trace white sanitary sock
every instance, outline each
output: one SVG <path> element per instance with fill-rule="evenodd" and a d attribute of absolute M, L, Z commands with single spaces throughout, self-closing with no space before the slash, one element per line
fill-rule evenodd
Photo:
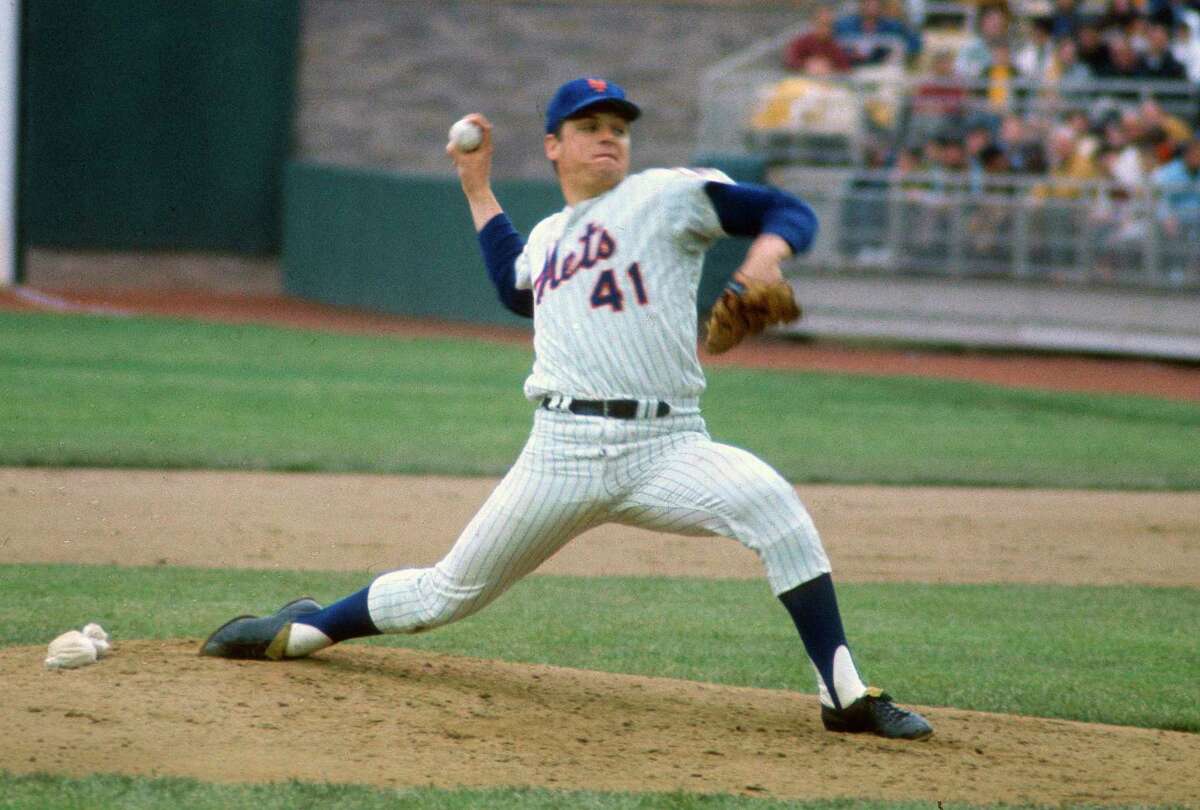
<path fill-rule="evenodd" d="M 332 640 L 321 631 L 313 626 L 294 621 L 291 626 L 285 652 L 285 657 L 290 658 L 304 657 L 333 644 Z"/>

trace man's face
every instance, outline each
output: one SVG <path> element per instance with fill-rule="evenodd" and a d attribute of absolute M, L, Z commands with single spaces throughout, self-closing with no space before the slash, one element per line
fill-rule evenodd
<path fill-rule="evenodd" d="M 1170 34 L 1169 29 L 1165 26 L 1156 24 L 1151 26 L 1148 30 L 1147 35 L 1148 44 L 1151 50 L 1155 53 L 1161 53 L 1167 50 L 1170 45 Z"/>
<path fill-rule="evenodd" d="M 942 161 L 943 165 L 949 168 L 958 169 L 966 166 L 966 155 L 964 146 L 960 143 L 956 142 L 950 142 L 942 146 Z"/>
<path fill-rule="evenodd" d="M 815 33 L 824 36 L 828 36 L 832 34 L 835 22 L 835 15 L 833 9 L 828 7 L 820 7 L 816 12 L 813 18 L 812 24 L 812 28 Z"/>
<path fill-rule="evenodd" d="M 980 28 L 983 38 L 989 41 L 998 41 L 1006 34 L 1007 22 L 1003 12 L 993 8 L 985 12 L 980 22 Z"/>
<path fill-rule="evenodd" d="M 1075 64 L 1077 60 L 1077 52 L 1075 43 L 1072 40 L 1064 38 L 1057 46 L 1057 56 L 1060 66 L 1067 66 Z"/>
<path fill-rule="evenodd" d="M 965 142 L 965 147 L 967 152 L 972 155 L 978 155 L 991 141 L 991 135 L 989 131 L 985 129 L 973 129 L 967 132 Z"/>
<path fill-rule="evenodd" d="M 547 158 L 556 163 L 560 179 L 587 192 L 592 196 L 611 189 L 621 182 L 629 171 L 630 161 L 630 123 L 617 114 L 599 109 L 585 111 L 582 116 L 565 120 L 557 135 L 550 134 L 545 137 L 545 151 Z"/>
<path fill-rule="evenodd" d="M 1128 70 L 1132 69 L 1136 62 L 1137 55 L 1130 44 L 1125 39 L 1116 39 L 1110 45 L 1110 58 L 1116 67 L 1121 70 Z"/>

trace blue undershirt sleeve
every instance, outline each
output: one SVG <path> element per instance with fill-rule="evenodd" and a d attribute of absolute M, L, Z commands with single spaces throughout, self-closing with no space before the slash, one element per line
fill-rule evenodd
<path fill-rule="evenodd" d="M 531 290 L 516 289 L 515 284 L 515 263 L 524 248 L 524 242 L 506 215 L 502 213 L 490 219 L 479 232 L 478 237 L 485 265 L 490 279 L 496 288 L 500 301 L 508 309 L 521 317 L 533 318 L 533 298 Z"/>
<path fill-rule="evenodd" d="M 772 233 L 784 239 L 796 255 L 807 251 L 815 238 L 818 226 L 816 215 L 809 206 L 797 197 L 771 187 L 753 184 L 734 184 L 711 181 L 706 183 L 704 189 L 715 209 L 723 230 L 733 236 L 755 237 L 763 233 Z"/>

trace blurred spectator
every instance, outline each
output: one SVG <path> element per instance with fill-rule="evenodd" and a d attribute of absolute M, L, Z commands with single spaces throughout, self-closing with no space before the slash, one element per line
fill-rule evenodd
<path fill-rule="evenodd" d="M 1055 55 L 1055 44 L 1051 35 L 1051 20 L 1047 17 L 1031 19 L 1024 43 L 1019 46 L 1013 58 L 1013 63 L 1023 78 L 1033 82 L 1040 83 L 1046 80 Z"/>
<path fill-rule="evenodd" d="M 968 4 L 976 7 L 979 16 L 990 9 L 997 9 L 1007 17 L 1012 17 L 1013 10 L 1008 0 L 968 0 Z M 1024 0 L 1018 0 L 1018 2 L 1024 2 Z"/>
<path fill-rule="evenodd" d="M 1106 151 L 1111 150 L 1119 152 L 1130 143 L 1130 136 L 1123 124 L 1121 111 L 1113 108 L 1099 120 L 1098 125 L 1101 135 L 1102 148 Z"/>
<path fill-rule="evenodd" d="M 956 206 L 961 204 L 961 186 L 956 180 L 966 168 L 965 153 L 960 142 L 953 133 L 945 131 L 926 143 L 920 160 L 915 162 L 918 169 L 923 172 L 923 182 L 915 182 L 905 179 L 906 197 L 913 205 L 907 216 L 903 218 L 904 226 L 903 232 L 906 242 L 918 252 L 932 251 L 944 259 L 946 237 L 954 221 Z M 916 155 L 905 158 L 905 168 L 912 166 Z"/>
<path fill-rule="evenodd" d="M 1185 146 L 1179 157 L 1156 170 L 1152 176 L 1152 185 L 1163 194 L 1159 210 L 1159 219 L 1166 235 L 1172 239 L 1182 239 L 1194 244 L 1200 243 L 1200 139 L 1191 139 Z"/>
<path fill-rule="evenodd" d="M 1063 39 L 1057 44 L 1051 64 L 1047 68 L 1047 77 L 1051 83 L 1065 90 L 1077 88 L 1082 84 L 1090 81 L 1093 77 L 1091 69 L 1079 60 L 1077 46 L 1073 39 Z"/>
<path fill-rule="evenodd" d="M 916 30 L 920 30 L 925 27 L 926 15 L 926 5 L 925 0 L 905 0 L 904 5 L 904 14 L 910 27 Z"/>
<path fill-rule="evenodd" d="M 892 170 L 892 180 L 900 188 L 906 191 L 915 191 L 922 187 L 920 182 L 912 180 L 912 175 L 921 173 L 926 170 L 922 150 L 914 146 L 907 146 L 898 150 Z"/>
<path fill-rule="evenodd" d="M 1152 99 L 1148 99 L 1139 106 L 1138 111 L 1139 116 L 1149 129 L 1160 128 L 1167 136 L 1165 148 L 1161 148 L 1158 157 L 1160 163 L 1169 162 L 1183 145 L 1192 138 L 1193 134 L 1192 128 L 1185 122 L 1177 116 L 1167 113 L 1158 102 Z"/>
<path fill-rule="evenodd" d="M 981 152 L 979 156 L 980 163 L 986 175 L 995 176 L 1008 174 L 1013 168 L 1004 150 L 996 144 L 988 144 Z"/>
<path fill-rule="evenodd" d="M 985 152 L 995 146 L 992 130 L 989 125 L 981 121 L 975 121 L 968 127 L 963 140 L 968 172 L 968 188 L 973 193 L 981 193 L 983 189 L 985 172 L 984 161 Z"/>
<path fill-rule="evenodd" d="M 1051 36 L 1057 41 L 1072 39 L 1078 30 L 1081 18 L 1078 8 L 1077 0 L 1055 0 L 1053 9 L 1049 18 Z"/>
<path fill-rule="evenodd" d="M 1010 170 L 1019 173 L 1041 173 L 1047 170 L 1047 161 L 1043 145 L 1035 126 L 1016 113 L 1004 116 L 995 144 L 1005 156 Z"/>
<path fill-rule="evenodd" d="M 819 6 L 813 15 L 809 29 L 789 43 L 785 56 L 785 64 L 790 70 L 821 76 L 848 71 L 853 65 L 852 53 L 838 42 L 833 33 L 835 18 L 835 11 L 830 6 Z"/>
<path fill-rule="evenodd" d="M 1042 77 L 1038 98 L 1042 109 L 1050 112 L 1085 102 L 1089 90 L 1088 85 L 1092 79 L 1091 71 L 1087 66 L 1078 61 L 1076 42 L 1065 37 L 1054 44 L 1054 51 Z"/>
<path fill-rule="evenodd" d="M 1097 74 L 1097 78 L 1107 81 L 1116 81 L 1125 82 L 1127 86 L 1105 93 L 1108 98 L 1118 103 L 1128 103 L 1136 101 L 1141 95 L 1140 88 L 1135 83 L 1145 78 L 1144 63 L 1125 36 L 1114 36 L 1109 43 L 1110 62 L 1107 71 Z"/>
<path fill-rule="evenodd" d="M 1038 184 L 1033 190 L 1034 199 L 1079 199 L 1083 194 L 1085 184 L 1094 183 L 1103 177 L 1095 159 L 1095 140 L 1088 146 L 1073 128 L 1065 124 L 1053 129 L 1049 139 L 1049 163 L 1048 182 Z"/>
<path fill-rule="evenodd" d="M 1121 268 L 1137 266 L 1150 230 L 1150 224 L 1144 200 L 1122 184 L 1112 184 L 1096 203 L 1088 207 L 1088 223 L 1094 230 L 1099 249 L 1094 270 L 1095 275 L 1102 280 L 1112 279 Z M 1098 160 L 1102 170 L 1108 177 L 1112 177 L 1112 168 L 1119 154 L 1113 149 L 1104 146 L 1099 153 Z"/>
<path fill-rule="evenodd" d="M 947 130 L 936 137 L 934 141 L 935 149 L 932 154 L 934 167 L 944 173 L 962 173 L 967 167 L 965 147 L 963 142 L 953 130 Z"/>
<path fill-rule="evenodd" d="M 983 149 L 979 156 L 984 176 L 982 199 L 973 201 L 966 224 L 966 230 L 969 248 L 976 254 L 987 255 L 995 254 L 1007 241 L 1014 212 L 1014 205 L 1004 197 L 1015 191 L 1011 185 L 996 181 L 1008 174 L 1011 168 L 1004 151 L 992 143 Z"/>
<path fill-rule="evenodd" d="M 1144 54 L 1148 47 L 1148 37 L 1149 19 L 1140 16 L 1125 29 L 1125 34 L 1131 45 L 1139 55 Z"/>
<path fill-rule="evenodd" d="M 1166 24 L 1169 28 L 1173 28 L 1175 24 L 1184 22 L 1184 18 L 1188 11 L 1190 5 L 1197 5 L 1193 2 L 1185 2 L 1181 0 L 1144 0 L 1144 16 L 1152 22 L 1160 22 Z"/>
<path fill-rule="evenodd" d="M 839 136 L 848 141 L 858 129 L 862 112 L 861 105 L 852 90 L 835 84 L 819 77 L 792 76 L 760 90 L 760 99 L 750 120 L 752 129 L 763 131 L 778 131 Z"/>
<path fill-rule="evenodd" d="M 1110 70 L 1111 58 L 1108 43 L 1104 40 L 1099 22 L 1092 17 L 1081 22 L 1077 37 L 1077 50 L 1078 60 L 1087 66 L 1093 75 L 1097 77 L 1103 76 Z"/>
<path fill-rule="evenodd" d="M 1121 108 L 1116 112 L 1115 121 L 1121 129 L 1124 136 L 1122 146 L 1127 147 L 1134 144 L 1147 134 L 1150 128 L 1148 123 L 1143 118 L 1137 108 L 1131 106 Z"/>
<path fill-rule="evenodd" d="M 966 111 L 967 99 L 967 87 L 954 71 L 954 52 L 945 48 L 933 54 L 929 75 L 914 87 L 908 126 L 909 137 L 923 142 L 948 123 L 956 124 L 961 122 Z"/>
<path fill-rule="evenodd" d="M 1159 165 L 1158 154 L 1161 144 L 1168 139 L 1165 132 L 1160 127 L 1148 128 L 1135 110 L 1124 113 L 1122 124 L 1126 134 L 1126 143 L 1119 151 L 1109 167 L 1112 179 L 1133 194 L 1141 195 L 1148 189 L 1150 175 Z"/>
<path fill-rule="evenodd" d="M 1141 58 L 1142 62 L 1142 75 L 1147 79 L 1176 81 L 1187 80 L 1187 69 L 1174 55 L 1171 50 L 1171 36 L 1169 27 L 1159 22 L 1152 22 L 1147 29 L 1147 47 Z"/>
<path fill-rule="evenodd" d="M 975 119 L 967 127 L 963 136 L 964 147 L 969 161 L 980 166 L 979 157 L 985 147 L 994 143 L 994 131 L 989 123 L 981 119 Z"/>
<path fill-rule="evenodd" d="M 1063 117 L 1066 125 L 1071 128 L 1074 133 L 1077 144 L 1082 148 L 1086 145 L 1090 145 L 1090 151 L 1093 157 L 1100 146 L 1100 140 L 1093 128 L 1091 120 L 1084 109 L 1073 109 L 1067 111 Z"/>
<path fill-rule="evenodd" d="M 1017 77 L 1016 70 L 1011 61 L 1010 49 L 1006 42 L 992 46 L 990 62 L 983 72 L 982 77 L 985 81 L 985 90 L 988 106 L 993 112 L 1004 113 L 1011 109 L 1015 100 L 1013 84 Z"/>
<path fill-rule="evenodd" d="M 1171 51 L 1178 61 L 1185 66 L 1186 74 L 1189 81 L 1195 83 L 1200 83 L 1200 15 L 1197 15 L 1197 28 L 1185 23 L 1177 23 L 1174 29 Z"/>
<path fill-rule="evenodd" d="M 842 44 L 854 53 L 856 64 L 875 64 L 885 61 L 890 54 L 893 46 L 893 39 L 898 38 L 903 42 L 906 59 L 915 58 L 921 51 L 921 39 L 919 34 L 913 31 L 900 19 L 884 15 L 882 0 L 859 0 L 858 13 L 846 15 L 837 19 L 834 25 L 834 34 Z"/>
<path fill-rule="evenodd" d="M 1109 0 L 1107 9 L 1100 21 L 1101 28 L 1119 31 L 1128 37 L 1131 28 L 1142 18 L 1141 13 L 1132 0 Z"/>
<path fill-rule="evenodd" d="M 1009 42 L 1009 20 L 1003 9 L 992 7 L 982 13 L 978 22 L 978 32 L 967 41 L 960 49 L 956 59 L 955 68 L 959 75 L 968 79 L 979 79 L 992 63 L 994 46 L 1002 45 L 1007 46 Z"/>

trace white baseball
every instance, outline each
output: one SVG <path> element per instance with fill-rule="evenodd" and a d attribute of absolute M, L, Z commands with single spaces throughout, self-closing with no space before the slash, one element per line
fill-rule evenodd
<path fill-rule="evenodd" d="M 454 123 L 449 131 L 449 140 L 459 152 L 470 152 L 476 150 L 483 141 L 483 130 L 479 125 L 468 119 L 464 118 Z"/>

